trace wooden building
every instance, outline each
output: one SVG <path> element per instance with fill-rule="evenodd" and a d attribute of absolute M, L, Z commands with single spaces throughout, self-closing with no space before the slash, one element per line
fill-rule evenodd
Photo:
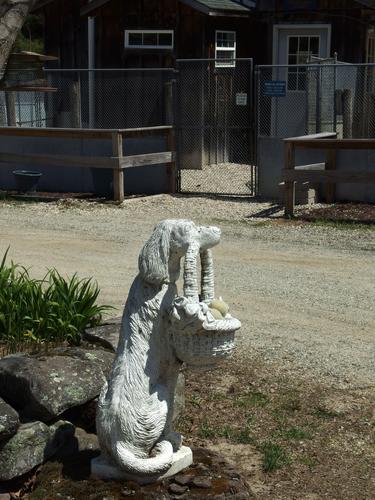
<path fill-rule="evenodd" d="M 227 58 L 250 57 L 251 51 L 248 42 L 249 15 L 256 2 L 252 0 L 235 1 L 231 0 L 96 0 L 89 2 L 82 0 L 43 0 L 37 3 L 36 9 L 43 12 L 45 17 L 45 50 L 58 57 L 60 68 L 87 68 L 90 64 L 97 68 L 150 67 L 173 67 L 176 58 Z"/>
<path fill-rule="evenodd" d="M 309 54 L 325 58 L 337 53 L 339 60 L 352 63 L 375 62 L 375 0 L 369 0 L 91 0 L 39 0 L 35 8 L 45 14 L 45 51 L 56 56 L 60 68 L 87 68 L 89 63 L 98 68 L 131 67 L 172 67 L 176 58 L 253 57 L 255 64 L 286 64 L 304 61 Z M 88 61 L 90 50 L 92 60 Z"/>

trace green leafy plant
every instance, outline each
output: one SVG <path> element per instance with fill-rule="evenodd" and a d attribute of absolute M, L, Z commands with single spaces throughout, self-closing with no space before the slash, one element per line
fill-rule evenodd
<path fill-rule="evenodd" d="M 75 273 L 70 279 L 63 278 L 56 269 L 50 269 L 42 280 L 32 279 L 27 268 L 13 263 L 9 265 L 5 264 L 9 247 L 0 263 L 0 341 L 11 342 L 21 342 L 29 340 L 37 343 L 67 341 L 72 344 L 78 344 L 80 340 L 80 333 L 88 326 L 93 326 L 100 323 L 104 312 L 112 308 L 106 305 L 97 305 L 97 301 L 100 290 L 96 282 L 89 278 L 79 279 Z"/>

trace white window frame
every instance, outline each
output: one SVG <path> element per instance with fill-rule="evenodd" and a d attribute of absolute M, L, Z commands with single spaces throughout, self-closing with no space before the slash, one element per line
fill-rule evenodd
<path fill-rule="evenodd" d="M 287 35 L 287 58 L 289 58 L 290 52 L 289 53 L 290 45 L 290 39 L 294 37 L 298 37 L 299 38 L 303 37 L 314 38 L 318 38 L 319 40 L 319 54 L 317 55 L 312 55 L 315 57 L 320 57 L 321 51 L 321 35 L 319 34 L 289 34 L 291 35 Z M 292 90 L 293 89 L 289 89 L 289 81 L 290 75 L 288 71 L 287 80 L 287 91 L 290 92 L 304 92 L 307 90 L 305 89 L 299 89 L 298 86 L 299 79 L 297 78 L 300 72 L 298 67 L 296 73 L 297 77 L 296 81 L 297 83 L 297 88 Z M 287 61 L 288 66 L 289 68 L 289 61 Z"/>
<path fill-rule="evenodd" d="M 134 49 L 156 49 L 173 50 L 174 46 L 174 30 L 155 30 L 149 29 L 151 30 L 125 30 L 125 48 Z M 170 34 L 172 38 L 172 41 L 170 45 L 147 45 L 143 44 L 139 45 L 129 45 L 129 34 L 149 34 Z"/>
<path fill-rule="evenodd" d="M 220 30 L 215 30 L 215 67 L 236 67 L 236 61 L 237 39 L 236 31 Z M 218 33 L 234 34 L 234 47 L 220 47 L 217 43 Z M 234 57 L 227 60 L 219 60 L 217 56 L 218 51 L 224 51 L 231 52 Z"/>
<path fill-rule="evenodd" d="M 331 52 L 331 37 L 332 29 L 331 24 L 278 24 L 273 26 L 273 56 L 272 60 L 274 65 L 281 64 L 278 57 L 279 51 L 279 45 L 280 31 L 285 30 L 291 30 L 295 31 L 306 30 L 326 30 L 327 36 L 327 53 L 325 56 L 324 54 L 320 57 L 328 57 Z"/>

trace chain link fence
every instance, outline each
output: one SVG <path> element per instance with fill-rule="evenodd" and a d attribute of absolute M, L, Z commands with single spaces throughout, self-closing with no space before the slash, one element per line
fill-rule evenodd
<path fill-rule="evenodd" d="M 174 69 L 151 69 L 87 70 L 59 70 L 45 69 L 41 78 L 36 79 L 34 72 L 26 70 L 7 74 L 7 90 L 0 91 L 0 125 L 36 127 L 99 128 L 126 128 L 171 125 L 173 121 L 173 106 L 171 84 L 174 74 Z"/>
<path fill-rule="evenodd" d="M 131 128 L 167 125 L 175 125 L 179 187 L 182 192 L 239 195 L 255 195 L 256 175 L 254 162 L 253 91 L 253 69 L 251 60 L 179 60 L 176 68 L 140 68 L 108 70 L 74 70 L 46 69 L 36 72 L 29 70 L 7 72 L 6 89 L 0 90 L 0 126 L 79 128 Z"/>
<path fill-rule="evenodd" d="M 254 162 L 253 119 L 253 81 L 252 60 L 247 59 L 227 60 L 206 59 L 208 60 L 177 60 L 175 108 L 180 186 L 181 192 L 202 193 L 251 196 L 255 194 L 256 179 Z"/>
<path fill-rule="evenodd" d="M 324 132 L 337 131 L 339 138 L 370 138 L 375 136 L 375 65 L 369 64 L 352 64 L 338 63 L 334 64 L 322 62 L 318 64 L 313 64 L 290 66 L 259 66 L 256 71 L 257 119 L 257 137 L 267 137 L 284 138 Z"/>

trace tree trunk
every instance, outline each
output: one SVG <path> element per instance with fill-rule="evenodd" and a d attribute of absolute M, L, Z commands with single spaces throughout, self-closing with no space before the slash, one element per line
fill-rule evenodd
<path fill-rule="evenodd" d="M 0 79 L 3 77 L 7 62 L 13 46 L 22 27 L 36 0 L 0 0 Z"/>

